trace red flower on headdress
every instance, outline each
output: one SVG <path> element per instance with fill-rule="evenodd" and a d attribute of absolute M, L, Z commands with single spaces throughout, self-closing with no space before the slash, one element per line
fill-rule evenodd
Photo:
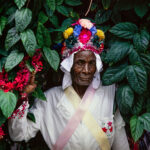
<path fill-rule="evenodd" d="M 92 34 L 90 30 L 84 28 L 81 32 L 79 36 L 79 41 L 84 44 L 86 44 L 90 39 Z"/>

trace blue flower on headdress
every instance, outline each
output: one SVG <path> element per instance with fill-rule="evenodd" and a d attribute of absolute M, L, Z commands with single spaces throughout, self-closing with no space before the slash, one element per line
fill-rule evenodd
<path fill-rule="evenodd" d="M 92 34 L 92 36 L 96 34 L 94 33 L 97 33 L 97 30 L 95 26 L 93 26 L 90 30 Z"/>
<path fill-rule="evenodd" d="M 81 25 L 76 25 L 74 29 L 73 34 L 75 37 L 78 37 L 80 34 L 82 27 Z"/>

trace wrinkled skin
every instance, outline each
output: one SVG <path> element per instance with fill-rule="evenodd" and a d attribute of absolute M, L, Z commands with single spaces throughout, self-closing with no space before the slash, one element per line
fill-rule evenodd
<path fill-rule="evenodd" d="M 71 73 L 72 78 L 73 86 L 75 90 L 79 95 L 80 97 L 84 97 L 83 96 L 85 92 L 85 91 L 92 81 L 96 70 L 96 58 L 93 52 L 87 50 L 85 51 L 81 51 L 75 54 L 74 57 L 74 63 L 72 68 Z"/>

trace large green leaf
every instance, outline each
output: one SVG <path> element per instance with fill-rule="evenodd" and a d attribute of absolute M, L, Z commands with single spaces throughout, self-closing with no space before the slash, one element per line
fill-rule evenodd
<path fill-rule="evenodd" d="M 132 118 L 130 120 L 130 127 L 132 136 L 135 142 L 142 136 L 144 129 L 143 131 L 143 126 L 140 121 L 139 119 L 140 118 L 136 116 L 132 116 Z"/>
<path fill-rule="evenodd" d="M 61 14 L 67 17 L 69 17 L 69 12 L 67 8 L 68 7 L 62 6 L 64 5 L 60 5 L 56 7 L 57 11 Z"/>
<path fill-rule="evenodd" d="M 136 50 L 132 48 L 134 47 L 130 48 L 129 59 L 130 63 L 133 65 L 142 64 L 142 62 L 138 53 L 136 52 L 138 51 L 134 51 Z"/>
<path fill-rule="evenodd" d="M 124 79 L 123 78 L 126 76 L 126 72 L 127 64 L 122 64 L 122 65 L 111 67 L 108 68 L 105 72 L 102 77 L 102 81 L 103 85 L 111 85 L 112 84 L 120 81 Z"/>
<path fill-rule="evenodd" d="M 74 20 L 72 18 L 68 18 L 64 20 L 61 25 L 62 27 L 67 28 L 73 23 L 74 23 Z"/>
<path fill-rule="evenodd" d="M 19 9 L 21 9 L 23 7 L 27 0 L 14 0 L 14 1 Z"/>
<path fill-rule="evenodd" d="M 150 37 L 149 33 L 145 30 L 141 30 L 140 33 L 136 33 L 133 38 L 133 41 L 135 48 L 139 50 L 140 51 L 144 51 L 148 48 Z"/>
<path fill-rule="evenodd" d="M 53 11 L 55 11 L 56 3 L 55 5 L 55 0 L 46 0 L 46 3 L 49 8 Z"/>
<path fill-rule="evenodd" d="M 142 53 L 140 54 L 141 58 L 142 61 L 144 65 L 144 67 L 148 70 L 146 71 L 150 72 L 150 53 L 146 54 Z"/>
<path fill-rule="evenodd" d="M 59 21 L 57 16 L 55 15 L 54 15 L 49 18 L 49 19 L 52 24 L 57 28 L 59 27 Z"/>
<path fill-rule="evenodd" d="M 0 72 L 2 72 L 3 67 L 6 61 L 6 57 L 2 57 L 0 60 Z"/>
<path fill-rule="evenodd" d="M 134 8 L 135 12 L 137 15 L 138 16 L 141 18 L 145 16 L 144 15 L 148 12 L 149 9 L 147 3 L 146 3 L 142 0 L 137 0 L 139 1 L 135 1 L 135 7 Z"/>
<path fill-rule="evenodd" d="M 65 2 L 67 5 L 74 6 L 78 6 L 82 4 L 83 3 L 79 0 L 65 0 Z"/>
<path fill-rule="evenodd" d="M 95 20 L 96 24 L 102 24 L 109 20 L 111 16 L 112 11 L 110 10 L 105 11 L 107 10 L 103 11 L 105 10 L 98 10 L 95 16 Z"/>
<path fill-rule="evenodd" d="M 20 37 L 17 31 L 16 30 L 15 26 L 14 28 L 12 28 L 8 31 L 5 41 L 5 46 L 6 50 L 8 50 L 20 40 Z"/>
<path fill-rule="evenodd" d="M 150 131 L 150 113 L 145 113 L 139 117 L 140 120 L 143 124 L 144 129 L 148 131 Z"/>
<path fill-rule="evenodd" d="M 21 35 L 21 39 L 26 51 L 27 52 L 29 56 L 33 56 L 37 45 L 35 36 L 32 30 L 30 29 L 29 29 L 25 31 L 20 34 Z"/>
<path fill-rule="evenodd" d="M 19 50 L 13 50 L 15 51 L 11 51 L 11 52 L 7 58 L 5 65 L 5 68 L 7 72 L 11 70 L 12 69 L 21 62 L 24 56 L 24 53 L 17 51 Z"/>
<path fill-rule="evenodd" d="M 51 43 L 51 39 L 49 31 L 47 29 L 43 24 L 39 23 L 38 25 L 36 37 L 39 45 L 41 47 L 47 46 L 45 47 L 50 47 Z"/>
<path fill-rule="evenodd" d="M 111 1 L 112 0 L 102 0 L 102 3 L 105 10 L 106 8 L 106 10 L 110 7 Z"/>
<path fill-rule="evenodd" d="M 27 118 L 35 123 L 36 123 L 36 120 L 34 114 L 30 112 L 27 113 Z"/>
<path fill-rule="evenodd" d="M 49 48 L 45 47 L 43 49 L 44 54 L 47 59 L 48 62 L 52 68 L 56 71 L 58 68 L 60 60 L 58 53 L 54 50 L 50 50 Z"/>
<path fill-rule="evenodd" d="M 7 22 L 7 18 L 3 16 L 1 16 L 0 19 L 0 36 L 1 36 Z"/>
<path fill-rule="evenodd" d="M 48 17 L 44 14 L 45 13 L 41 11 L 39 14 L 38 18 L 38 22 L 42 23 L 43 24 L 47 22 L 48 21 Z"/>
<path fill-rule="evenodd" d="M 122 113 L 123 114 L 127 114 L 131 111 L 133 103 L 134 98 L 134 94 L 133 90 L 128 86 L 130 85 L 123 85 L 121 86 L 117 89 L 116 98 L 117 103 L 119 107 L 119 109 Z"/>
<path fill-rule="evenodd" d="M 56 5 L 62 5 L 62 4 L 64 0 L 54 0 L 56 1 Z"/>
<path fill-rule="evenodd" d="M 110 32 L 119 37 L 126 39 L 132 39 L 134 35 L 138 30 L 137 26 L 135 24 L 128 22 L 121 22 L 123 23 L 119 23 L 114 26 L 110 29 Z"/>
<path fill-rule="evenodd" d="M 0 99 L 0 107 L 4 116 L 7 118 L 11 115 L 15 108 L 17 102 L 17 98 L 16 97 L 13 93 L 9 92 L 6 92 L 6 93 L 1 90 L 0 91 L 0 96 L 1 94 Z"/>
<path fill-rule="evenodd" d="M 33 96 L 41 100 L 47 101 L 46 100 L 46 98 L 42 90 L 40 89 L 42 88 L 37 87 L 33 93 L 32 94 Z"/>
<path fill-rule="evenodd" d="M 144 67 L 136 65 L 132 65 L 128 66 L 126 73 L 127 79 L 129 83 L 132 88 L 136 93 L 141 94 L 146 90 L 147 86 L 147 74 L 144 68 Z"/>
<path fill-rule="evenodd" d="M 127 56 L 129 50 L 131 46 L 129 42 L 117 41 L 118 42 L 114 42 L 111 46 L 107 53 L 104 61 L 108 63 L 112 62 L 115 63 L 121 60 L 126 56 Z"/>
<path fill-rule="evenodd" d="M 30 24 L 32 17 L 32 11 L 30 9 L 26 8 L 22 8 L 21 10 L 17 10 L 15 14 L 15 17 L 16 29 L 21 32 Z"/>

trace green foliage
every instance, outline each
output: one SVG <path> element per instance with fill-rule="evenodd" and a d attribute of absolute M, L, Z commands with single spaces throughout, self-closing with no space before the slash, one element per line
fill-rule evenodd
<path fill-rule="evenodd" d="M 2 34 L 2 32 L 7 22 L 7 18 L 2 16 L 0 18 L 0 37 Z"/>
<path fill-rule="evenodd" d="M 21 10 L 17 10 L 15 14 L 15 17 L 16 29 L 21 32 L 30 24 L 32 18 L 32 14 L 31 10 L 30 10 L 27 8 L 22 8 Z"/>
<path fill-rule="evenodd" d="M 10 92 L 6 92 L 6 93 L 1 90 L 0 91 L 0 96 L 1 94 L 0 99 L 0 107 L 4 116 L 7 118 L 10 116 L 15 108 L 17 100 L 16 96 L 14 96 L 16 95 Z"/>
<path fill-rule="evenodd" d="M 106 10 L 110 7 L 111 1 L 112 0 L 102 0 L 102 3 L 105 10 L 106 8 Z"/>
<path fill-rule="evenodd" d="M 47 59 L 48 62 L 55 71 L 57 71 L 59 64 L 60 61 L 59 56 L 57 52 L 46 47 L 44 47 L 43 50 L 44 54 Z"/>
<path fill-rule="evenodd" d="M 21 9 L 25 4 L 27 0 L 14 0 L 14 1 L 19 9 Z"/>
<path fill-rule="evenodd" d="M 7 58 L 6 61 L 5 65 L 5 69 L 7 72 L 11 70 L 12 69 L 21 62 L 24 56 L 24 53 L 21 52 L 21 54 L 18 50 L 15 50 L 11 51 L 11 52 Z"/>
<path fill-rule="evenodd" d="M 77 6 L 82 4 L 83 3 L 79 0 L 65 0 L 65 3 L 70 6 Z"/>
<path fill-rule="evenodd" d="M 56 7 L 57 11 L 61 14 L 67 17 L 69 17 L 69 12 L 67 8 L 67 7 L 60 5 Z"/>
<path fill-rule="evenodd" d="M 27 30 L 23 32 L 20 34 L 21 38 L 23 44 L 25 49 L 29 56 L 33 56 L 37 45 L 36 40 L 34 33 L 31 29 L 27 29 Z"/>

